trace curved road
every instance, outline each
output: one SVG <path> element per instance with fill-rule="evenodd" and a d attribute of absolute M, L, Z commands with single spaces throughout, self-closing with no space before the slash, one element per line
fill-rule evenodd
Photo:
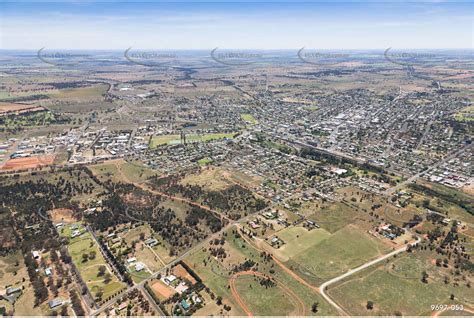
<path fill-rule="evenodd" d="M 322 284 L 319 289 L 321 294 L 327 302 L 328 302 L 335 308 L 342 313 L 348 315 L 344 309 L 342 308 L 327 295 L 326 292 L 327 287 L 347 277 L 365 269 L 382 261 L 400 253 L 406 251 L 408 246 L 414 244 L 418 244 L 421 240 L 418 236 L 415 243 L 410 243 L 400 248 L 373 260 L 366 263 L 339 276 L 332 279 Z"/>

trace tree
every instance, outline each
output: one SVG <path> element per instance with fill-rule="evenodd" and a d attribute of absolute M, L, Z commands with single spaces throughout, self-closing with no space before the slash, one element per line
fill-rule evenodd
<path fill-rule="evenodd" d="M 221 296 L 217 296 L 216 300 L 216 304 L 220 306 L 221 304 L 222 306 L 222 297 Z"/>
<path fill-rule="evenodd" d="M 424 272 L 423 270 L 422 275 L 421 281 L 424 283 L 428 283 L 428 280 L 427 280 L 429 276 L 425 270 Z"/>
<path fill-rule="evenodd" d="M 367 303 L 366 307 L 368 310 L 372 310 L 374 308 L 374 304 L 373 301 L 369 301 L 371 300 L 367 301 Z"/>
<path fill-rule="evenodd" d="M 63 305 L 61 308 L 61 313 L 60 313 L 62 317 L 68 316 L 67 305 Z"/>
<path fill-rule="evenodd" d="M 311 309 L 313 313 L 314 313 L 318 312 L 318 308 L 319 304 L 318 302 L 314 302 L 312 305 Z"/>
<path fill-rule="evenodd" d="M 101 300 L 103 295 L 103 291 L 101 290 L 100 290 L 95 294 L 97 295 L 95 295 L 98 300 Z"/>
<path fill-rule="evenodd" d="M 89 255 L 85 253 L 83 254 L 82 255 L 82 262 L 84 263 L 88 261 L 89 257 Z"/>
<path fill-rule="evenodd" d="M 104 283 L 107 284 L 110 282 L 112 277 L 110 273 L 106 273 L 104 277 Z"/>
<path fill-rule="evenodd" d="M 106 267 L 104 265 L 100 265 L 98 269 L 98 276 L 102 276 L 104 275 L 106 271 Z"/>

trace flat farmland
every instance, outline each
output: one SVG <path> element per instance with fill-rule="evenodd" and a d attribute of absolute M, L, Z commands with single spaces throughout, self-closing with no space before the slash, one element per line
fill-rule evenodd
<path fill-rule="evenodd" d="M 332 233 L 333 233 L 343 228 L 347 225 L 353 223 L 354 219 L 359 215 L 355 209 L 341 202 L 331 203 L 323 203 L 320 201 L 311 201 L 309 202 L 304 202 L 301 206 L 299 210 L 310 219 L 314 221 L 323 228 Z"/>
<path fill-rule="evenodd" d="M 223 303 L 231 305 L 232 309 L 231 315 L 247 315 L 246 309 L 254 315 L 288 314 L 301 315 L 303 311 L 307 314 L 312 314 L 311 305 L 315 302 L 319 303 L 318 315 L 331 315 L 335 314 L 330 305 L 326 303 L 322 297 L 309 287 L 302 284 L 289 274 L 273 261 L 266 262 L 262 260 L 261 251 L 256 249 L 243 239 L 235 236 L 232 231 L 227 231 L 226 241 L 223 247 L 228 257 L 217 259 L 210 254 L 208 246 L 193 253 L 186 258 L 186 262 L 203 280 L 215 295 L 223 297 Z M 232 288 L 229 288 L 234 272 L 232 270 L 235 265 L 243 264 L 247 259 L 259 264 L 257 273 L 275 279 L 276 286 L 266 288 L 255 281 L 252 274 L 236 277 Z M 239 298 L 246 308 L 240 305 Z M 204 308 L 202 312 L 208 311 Z"/>
<path fill-rule="evenodd" d="M 190 184 L 188 185 L 197 185 L 202 187 L 207 190 L 212 191 L 216 191 L 225 189 L 233 185 L 222 176 L 227 172 L 218 168 L 210 168 L 208 169 L 203 169 L 200 173 L 196 174 L 188 174 L 179 182 L 184 185 Z"/>
<path fill-rule="evenodd" d="M 295 256 L 291 260 L 321 280 L 324 281 L 337 276 L 370 260 L 390 250 L 381 242 L 370 236 L 362 230 L 354 226 L 350 225 L 334 233 L 329 237 L 320 241 L 320 242 L 311 246 Z"/>
<path fill-rule="evenodd" d="M 55 155 L 48 155 L 46 156 L 40 156 L 21 158 L 10 159 L 3 164 L 2 170 L 14 170 L 31 169 L 50 165 L 54 163 Z"/>
<path fill-rule="evenodd" d="M 28 112 L 34 112 L 46 110 L 43 107 L 35 105 L 29 104 L 12 103 L 8 103 L 0 102 L 0 117 L 5 115 L 14 114 L 20 114 Z"/>
<path fill-rule="evenodd" d="M 273 254 L 283 261 L 287 261 L 288 259 L 293 258 L 307 250 L 309 248 L 329 238 L 331 235 L 329 232 L 323 229 L 314 229 L 310 231 L 308 229 L 301 227 L 291 227 L 281 231 L 276 234 L 279 238 L 286 243 L 278 249 L 274 249 Z"/>
<path fill-rule="evenodd" d="M 329 288 L 328 292 L 332 298 L 352 315 L 393 315 L 397 313 L 405 315 L 432 315 L 431 304 L 463 304 L 464 307 L 469 306 L 474 298 L 474 291 L 463 283 L 456 287 L 451 284 L 444 284 L 442 270 L 431 265 L 431 257 L 421 254 L 428 253 L 423 251 L 417 251 L 413 253 L 407 253 L 394 259 L 388 260 L 385 264 L 371 267 Z M 429 274 L 428 283 L 423 283 L 420 276 L 424 270 Z M 365 306 L 370 299 L 374 304 L 374 309 L 368 310 Z M 450 300 L 450 294 L 455 295 L 455 300 Z"/>
<path fill-rule="evenodd" d="M 102 99 L 108 88 L 108 85 L 98 85 L 98 86 L 75 88 L 63 89 L 49 93 L 50 98 L 63 99 L 98 99 L 98 98 Z"/>
<path fill-rule="evenodd" d="M 267 316 L 297 315 L 299 313 L 298 308 L 298 300 L 292 298 L 292 295 L 285 292 L 285 289 L 278 285 L 266 288 L 260 284 L 260 278 L 248 275 L 250 276 L 241 276 L 236 279 L 235 286 L 237 292 L 242 300 L 247 306 L 251 313 L 258 313 L 258 315 Z"/>

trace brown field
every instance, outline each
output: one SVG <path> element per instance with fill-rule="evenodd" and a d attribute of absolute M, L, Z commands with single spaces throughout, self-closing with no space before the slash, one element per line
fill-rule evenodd
<path fill-rule="evenodd" d="M 27 112 L 33 112 L 40 111 L 44 110 L 44 108 L 40 106 L 26 104 L 8 103 L 0 103 L 0 116 L 11 114 L 19 114 Z"/>
<path fill-rule="evenodd" d="M 461 190 L 470 195 L 474 195 L 474 184 L 468 184 L 461 188 Z"/>
<path fill-rule="evenodd" d="M 49 211 L 49 213 L 53 222 L 54 223 L 72 223 L 77 222 L 77 220 L 73 215 L 73 211 L 69 209 L 63 208 L 59 208 Z"/>
<path fill-rule="evenodd" d="M 9 159 L 2 168 L 2 170 L 16 170 L 29 169 L 36 168 L 53 164 L 55 156 L 53 155 L 49 155 L 45 156 L 40 156 L 23 158 Z"/>
<path fill-rule="evenodd" d="M 174 267 L 172 271 L 175 276 L 183 278 L 189 280 L 193 285 L 197 283 L 197 282 L 194 277 L 192 277 L 186 269 L 180 264 L 178 264 L 178 265 Z"/>
<path fill-rule="evenodd" d="M 162 283 L 161 281 L 157 280 L 151 284 L 151 287 L 153 291 L 158 297 L 158 298 L 163 300 L 168 298 L 175 294 L 175 291 L 170 288 Z"/>

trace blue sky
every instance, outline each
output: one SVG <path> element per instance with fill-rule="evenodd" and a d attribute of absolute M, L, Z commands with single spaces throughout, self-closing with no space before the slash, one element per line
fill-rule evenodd
<path fill-rule="evenodd" d="M 474 24 L 473 20 L 474 4 L 467 1 L 443 1 L 421 2 L 391 1 L 309 2 L 285 1 L 265 1 L 257 3 L 249 1 L 232 2 L 214 1 L 188 1 L 176 2 L 154 1 L 135 2 L 101 1 L 10 1 L 0 0 L 0 49 L 37 49 L 44 47 L 51 49 L 125 49 L 131 46 L 138 49 L 211 49 L 215 47 L 234 49 L 297 49 L 304 47 L 318 49 L 383 49 L 388 47 L 420 49 L 439 48 L 473 48 L 474 36 Z"/>

